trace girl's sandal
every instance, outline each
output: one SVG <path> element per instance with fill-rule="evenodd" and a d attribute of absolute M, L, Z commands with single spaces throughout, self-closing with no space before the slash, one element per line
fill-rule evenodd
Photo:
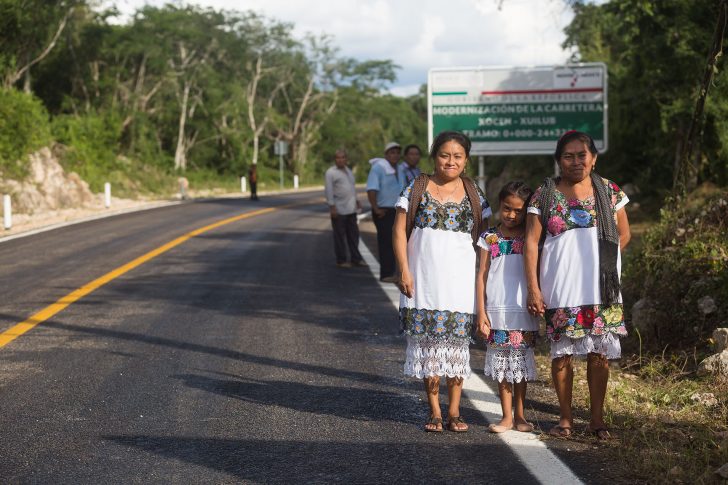
<path fill-rule="evenodd" d="M 459 415 L 454 417 L 448 417 L 447 427 L 449 431 L 461 433 L 467 432 L 469 428 L 463 419 Z"/>
<path fill-rule="evenodd" d="M 426 423 L 424 428 L 426 432 L 435 432 L 439 433 L 444 431 L 443 425 L 443 421 L 441 417 L 437 417 L 431 416 L 429 420 Z"/>

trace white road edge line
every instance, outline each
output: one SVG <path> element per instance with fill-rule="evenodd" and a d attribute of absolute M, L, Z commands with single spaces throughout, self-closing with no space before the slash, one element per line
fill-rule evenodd
<path fill-rule="evenodd" d="M 545 484 L 584 484 L 535 434 L 509 431 L 498 435 L 536 479 Z M 470 379 L 465 379 L 463 390 L 466 398 L 491 423 L 500 421 L 501 413 L 499 396 L 492 390 L 483 377 L 478 374 L 473 373 Z M 398 309 L 400 292 L 394 284 L 379 282 L 379 263 L 365 244 L 361 241 L 359 247 L 360 251 L 372 274 L 393 305 Z M 359 221 L 371 215 L 366 213 L 358 215 Z"/>

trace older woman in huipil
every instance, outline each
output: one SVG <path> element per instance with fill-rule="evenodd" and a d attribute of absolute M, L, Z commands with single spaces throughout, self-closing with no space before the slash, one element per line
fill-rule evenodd
<path fill-rule="evenodd" d="M 550 431 L 553 436 L 568 437 L 573 431 L 572 408 L 573 356 L 585 356 L 587 360 L 587 376 L 591 407 L 591 416 L 587 431 L 604 441 L 610 437 L 604 418 L 603 410 L 609 374 L 609 360 L 621 357 L 620 337 L 626 336 L 620 290 L 620 253 L 631 238 L 625 206 L 629 199 L 615 183 L 600 176 L 594 171 L 597 159 L 597 151 L 593 139 L 586 133 L 570 130 L 559 139 L 554 155 L 562 175 L 554 179 L 549 178 L 538 188 L 529 205 L 526 235 L 525 263 L 528 286 L 528 308 L 531 313 L 545 315 L 547 337 L 550 341 L 553 379 L 559 402 L 560 420 Z M 541 240 L 543 244 L 539 260 L 539 244 Z"/>

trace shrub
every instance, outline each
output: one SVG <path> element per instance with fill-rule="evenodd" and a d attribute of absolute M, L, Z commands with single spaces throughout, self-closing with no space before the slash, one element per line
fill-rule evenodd
<path fill-rule="evenodd" d="M 48 114 L 40 101 L 32 95 L 12 89 L 0 89 L 0 170 L 7 178 L 22 179 L 27 173 L 27 168 L 25 163 L 27 155 L 51 143 L 51 135 Z"/>
<path fill-rule="evenodd" d="M 705 348 L 714 329 L 725 324 L 728 310 L 728 201 L 728 190 L 705 184 L 684 199 L 668 199 L 660 213 L 660 221 L 646 233 L 641 249 L 626 260 L 624 275 L 625 299 L 635 301 L 642 298 L 649 302 L 650 316 L 647 322 L 635 322 L 643 330 L 644 343 L 649 348 L 663 348 L 668 345 L 674 348 Z"/>
<path fill-rule="evenodd" d="M 76 172 L 88 183 L 93 191 L 98 192 L 103 191 L 103 186 L 112 172 L 123 168 L 121 162 L 117 158 L 121 133 L 121 123 L 120 118 L 112 113 L 101 114 L 89 113 L 80 116 L 76 115 L 60 115 L 54 118 L 52 124 L 53 134 L 58 142 L 67 147 L 62 162 L 65 168 Z"/>

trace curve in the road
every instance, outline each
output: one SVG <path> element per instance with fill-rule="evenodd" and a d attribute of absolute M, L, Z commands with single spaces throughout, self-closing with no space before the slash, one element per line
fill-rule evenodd
<path fill-rule="evenodd" d="M 0 349 L 45 321 L 51 318 L 75 302 L 122 275 L 187 241 L 192 238 L 222 226 L 235 222 L 303 204 L 298 203 L 281 206 L 265 208 L 248 212 L 221 220 L 189 232 L 167 243 L 152 250 L 84 285 L 69 293 L 33 315 L 0 334 Z"/>

